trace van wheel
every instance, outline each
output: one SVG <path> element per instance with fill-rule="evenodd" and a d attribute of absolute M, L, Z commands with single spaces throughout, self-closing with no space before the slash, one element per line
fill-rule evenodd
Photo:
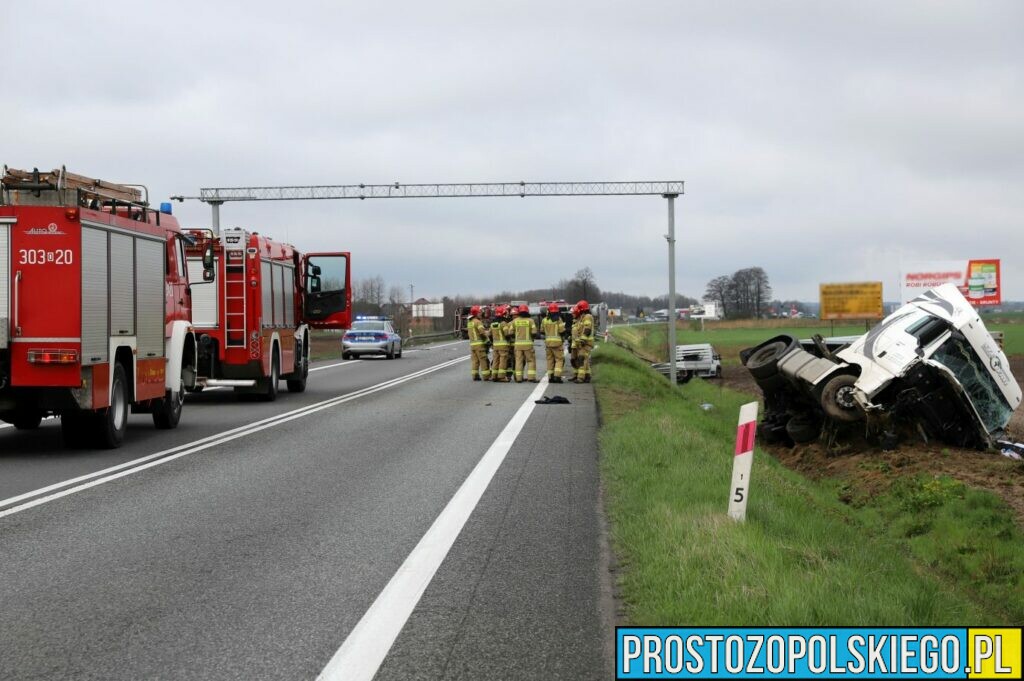
<path fill-rule="evenodd" d="M 125 371 L 121 363 L 115 363 L 110 398 L 110 405 L 104 412 L 95 415 L 94 432 L 98 446 L 102 448 L 113 449 L 121 446 L 126 430 L 129 410 L 128 389 Z"/>
<path fill-rule="evenodd" d="M 273 353 L 271 365 L 271 374 L 267 379 L 262 379 L 263 385 L 263 391 L 260 397 L 261 401 L 272 402 L 276 400 L 278 395 L 279 372 L 277 351 L 275 346 Z"/>
<path fill-rule="evenodd" d="M 179 381 L 179 389 L 175 392 L 167 391 L 164 398 L 155 406 L 152 415 L 154 424 L 157 429 L 174 429 L 178 425 L 181 416 L 185 393 L 183 383 Z"/>

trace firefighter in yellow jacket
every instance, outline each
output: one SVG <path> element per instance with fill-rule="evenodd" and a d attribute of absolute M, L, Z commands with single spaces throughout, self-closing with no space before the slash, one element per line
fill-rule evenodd
<path fill-rule="evenodd" d="M 577 317 L 572 329 L 576 335 L 577 353 L 576 383 L 587 383 L 591 382 L 590 355 L 594 346 L 594 320 L 589 311 L 589 303 L 585 300 L 580 300 L 575 307 Z"/>
<path fill-rule="evenodd" d="M 545 338 L 546 356 L 546 372 L 551 383 L 562 383 L 562 376 L 564 361 L 564 342 L 565 324 L 561 317 L 557 303 L 551 303 L 548 307 L 548 315 L 542 320 L 541 327 Z"/>
<path fill-rule="evenodd" d="M 472 381 L 490 380 L 490 369 L 488 360 L 487 349 L 488 330 L 480 319 L 480 306 L 472 306 L 467 324 L 467 329 L 470 341 L 471 359 L 471 369 Z"/>
<path fill-rule="evenodd" d="M 504 319 L 506 312 L 505 306 L 501 305 L 496 308 L 494 317 L 490 325 L 490 335 L 492 346 L 494 351 L 491 366 L 491 380 L 495 382 L 506 382 L 510 380 L 506 373 L 509 357 L 509 348 L 510 344 L 506 338 L 506 323 Z"/>
<path fill-rule="evenodd" d="M 515 381 L 521 383 L 524 379 L 524 366 L 526 370 L 526 380 L 537 384 L 536 371 L 536 357 L 533 342 L 538 332 L 536 322 L 530 317 L 528 305 L 520 305 L 518 309 L 518 317 L 512 323 L 514 331 L 515 369 L 514 373 Z"/>

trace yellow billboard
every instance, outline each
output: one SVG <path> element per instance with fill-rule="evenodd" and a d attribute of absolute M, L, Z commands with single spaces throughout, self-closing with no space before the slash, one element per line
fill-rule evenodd
<path fill-rule="evenodd" d="M 855 283 L 831 283 L 819 285 L 820 299 L 820 319 L 825 320 L 857 320 L 882 319 L 884 315 L 883 305 L 882 282 L 857 282 Z"/>

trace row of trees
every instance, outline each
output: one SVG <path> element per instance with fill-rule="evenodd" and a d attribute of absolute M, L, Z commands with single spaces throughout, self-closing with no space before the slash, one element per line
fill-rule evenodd
<path fill-rule="evenodd" d="M 731 275 L 721 275 L 708 282 L 703 299 L 709 302 L 715 302 L 721 310 L 723 317 L 736 319 L 749 318 L 760 318 L 768 315 L 772 299 L 772 292 L 767 273 L 760 267 L 749 267 L 737 271 Z"/>

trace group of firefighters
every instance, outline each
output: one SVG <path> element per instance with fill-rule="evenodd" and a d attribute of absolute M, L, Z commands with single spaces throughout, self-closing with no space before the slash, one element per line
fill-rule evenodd
<path fill-rule="evenodd" d="M 591 380 L 590 357 L 594 344 L 595 325 L 586 300 L 580 300 L 571 310 L 574 320 L 568 333 L 557 304 L 550 304 L 539 329 L 526 304 L 515 308 L 509 305 L 498 306 L 492 321 L 487 326 L 481 319 L 481 306 L 472 306 L 467 324 L 471 353 L 471 372 L 473 381 L 518 382 L 538 382 L 534 339 L 543 334 L 546 350 L 547 374 L 551 383 L 563 383 L 564 345 L 569 343 L 570 365 L 576 372 L 570 380 L 577 383 L 587 383 Z M 493 349 L 493 357 L 488 357 L 489 348 Z"/>

